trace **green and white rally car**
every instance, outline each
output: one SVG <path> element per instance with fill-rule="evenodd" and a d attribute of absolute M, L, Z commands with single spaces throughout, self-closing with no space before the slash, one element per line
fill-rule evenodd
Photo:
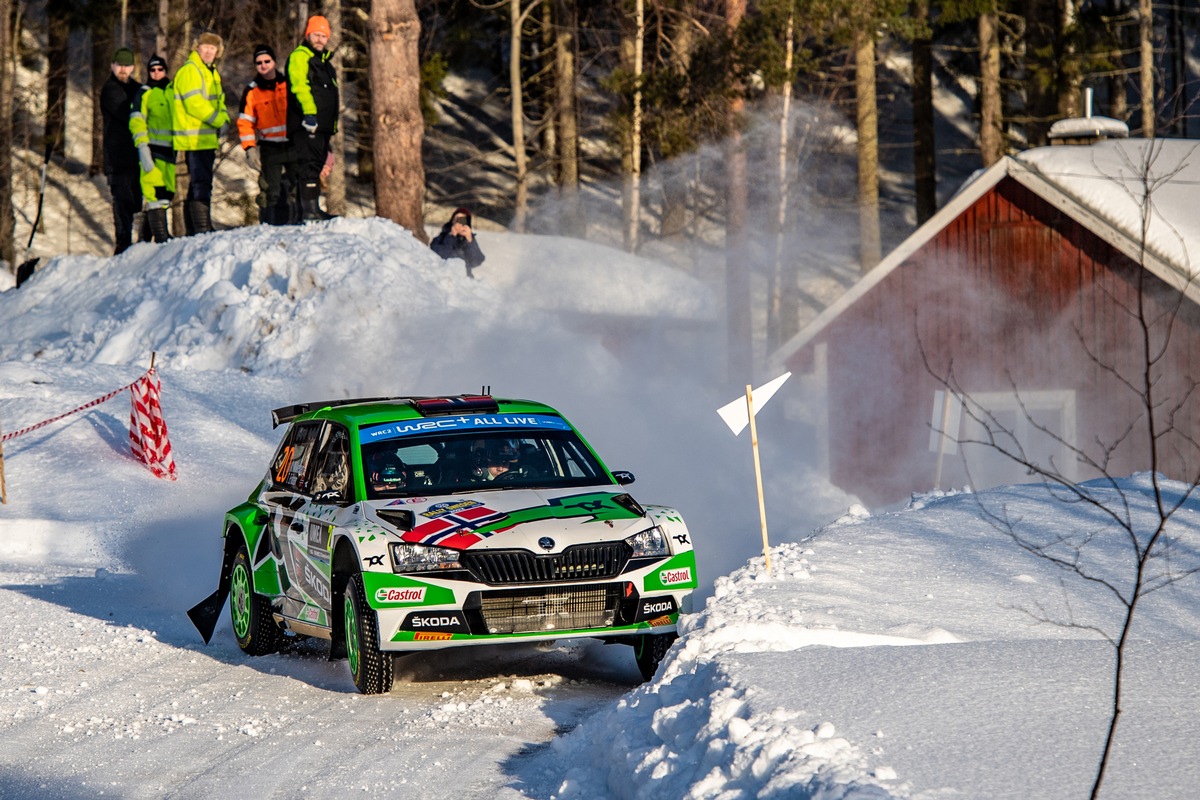
<path fill-rule="evenodd" d="M 697 578 L 692 541 L 681 515 L 675 509 L 639 504 L 624 488 L 634 476 L 609 470 L 573 426 L 554 409 L 540 403 L 475 395 L 444 397 L 378 398 L 298 404 L 273 411 L 274 424 L 291 423 L 263 479 L 247 500 L 225 514 L 223 554 L 218 590 L 188 612 L 207 643 L 228 594 L 234 634 L 240 647 L 250 655 L 272 654 L 297 634 L 330 640 L 330 659 L 347 657 L 355 686 L 365 694 L 389 692 L 393 681 L 393 654 L 470 645 L 595 637 L 632 644 L 643 677 L 651 677 L 675 636 L 678 614 L 689 612 Z"/>

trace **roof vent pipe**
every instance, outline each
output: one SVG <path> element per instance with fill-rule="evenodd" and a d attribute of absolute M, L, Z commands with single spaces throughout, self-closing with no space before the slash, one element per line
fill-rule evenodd
<path fill-rule="evenodd" d="M 1085 102 L 1085 118 L 1091 119 L 1093 115 L 1093 90 L 1091 87 L 1087 87 L 1084 94 Z"/>

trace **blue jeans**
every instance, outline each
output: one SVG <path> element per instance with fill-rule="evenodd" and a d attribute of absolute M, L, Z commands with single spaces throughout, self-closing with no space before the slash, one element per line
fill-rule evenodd
<path fill-rule="evenodd" d="M 216 150 L 197 150 L 185 152 L 185 158 L 189 176 L 188 200 L 198 200 L 207 204 L 211 202 L 213 178 Z"/>

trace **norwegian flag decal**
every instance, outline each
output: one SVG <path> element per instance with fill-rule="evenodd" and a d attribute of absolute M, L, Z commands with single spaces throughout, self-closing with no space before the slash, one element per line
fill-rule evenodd
<path fill-rule="evenodd" d="M 494 524 L 505 518 L 506 514 L 492 510 L 481 504 L 476 504 L 469 507 L 456 509 L 447 513 L 443 513 L 403 534 L 402 539 L 407 542 L 428 545 L 436 545 L 458 549 L 465 549 L 499 531 L 480 532 L 476 529 Z"/>

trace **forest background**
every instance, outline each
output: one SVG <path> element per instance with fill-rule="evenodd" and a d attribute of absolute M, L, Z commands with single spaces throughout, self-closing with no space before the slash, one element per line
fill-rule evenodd
<path fill-rule="evenodd" d="M 270 42 L 282 61 L 299 40 L 309 13 L 330 19 L 343 102 L 336 166 L 325 195 L 331 213 L 388 216 L 421 238 L 456 205 L 471 206 L 482 226 L 596 239 L 666 260 L 724 285 L 730 364 L 751 364 L 756 337 L 768 349 L 782 342 L 935 211 L 971 172 L 1013 151 L 1044 145 L 1053 121 L 1084 114 L 1087 93 L 1096 113 L 1127 122 L 1133 135 L 1195 137 L 1200 3 L 1190 0 L 568 0 L 337 0 L 307 3 L 278 0 L 44 0 L 40 2 L 0 1 L 0 149 L 12 157 L 0 159 L 0 257 L 12 270 L 30 255 L 25 233 L 56 242 L 54 227 L 32 232 L 43 160 L 73 186 L 88 181 L 102 193 L 99 104 L 71 100 L 97 97 L 116 46 L 129 43 L 138 54 L 140 79 L 149 53 L 165 54 L 173 76 L 201 31 L 213 30 L 226 40 L 219 64 L 231 112 L 252 75 L 252 47 Z M 256 222 L 255 186 L 231 133 L 220 154 L 227 166 L 215 200 L 225 226 Z M 102 208 L 89 215 L 98 232 L 112 227 Z"/>

